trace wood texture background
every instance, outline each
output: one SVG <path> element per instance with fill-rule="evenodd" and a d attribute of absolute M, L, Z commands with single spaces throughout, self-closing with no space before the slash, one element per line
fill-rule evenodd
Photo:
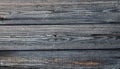
<path fill-rule="evenodd" d="M 120 19 L 120 4 L 119 0 L 0 0 L 0 68 L 3 69 L 120 69 L 120 23 L 119 25 Z"/>

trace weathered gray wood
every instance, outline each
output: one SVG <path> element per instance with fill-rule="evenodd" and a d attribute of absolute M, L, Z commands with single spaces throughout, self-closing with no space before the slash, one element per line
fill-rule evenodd
<path fill-rule="evenodd" d="M 119 25 L 120 19 L 120 4 L 119 0 L 0 0 L 0 69 L 120 69 L 120 23 Z"/>
<path fill-rule="evenodd" d="M 0 50 L 28 50 L 33 49 L 31 50 L 38 49 L 105 49 L 120 48 L 120 30 L 120 25 L 114 24 L 110 25 L 112 24 L 107 25 L 109 24 L 101 24 L 97 25 L 49 25 L 51 26 L 47 25 L 37 26 L 36 25 L 24 26 L 0 26 Z"/>
<path fill-rule="evenodd" d="M 119 23 L 120 21 L 119 19 L 120 17 L 119 11 L 120 12 L 119 0 L 85 0 L 73 0 L 75 1 L 67 0 L 60 0 L 62 1 L 54 0 L 46 0 L 48 1 L 38 0 L 5 0 L 6 1 L 1 0 L 0 3 L 0 13 L 1 19 L 0 24 L 4 25 L 5 24 L 64 24 L 78 24 L 95 23 Z"/>
<path fill-rule="evenodd" d="M 3 67 L 9 69 L 9 68 L 14 69 L 22 68 L 23 69 L 27 69 L 31 68 L 36 69 L 49 69 L 47 68 L 52 69 L 84 69 L 82 68 L 89 69 L 119 69 L 120 67 L 120 57 L 119 59 L 120 55 L 119 56 L 120 52 L 119 50 L 114 51 L 110 50 L 111 51 L 106 51 L 98 50 L 100 51 L 94 50 L 89 50 L 85 51 L 1 51 L 0 54 L 1 55 L 0 58 L 0 64 L 1 68 Z"/>

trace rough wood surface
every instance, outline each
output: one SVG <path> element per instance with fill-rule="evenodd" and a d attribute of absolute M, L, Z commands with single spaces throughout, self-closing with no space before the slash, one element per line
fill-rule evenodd
<path fill-rule="evenodd" d="M 30 68 L 35 69 L 49 69 L 47 68 L 52 69 L 85 69 L 83 68 L 88 69 L 119 69 L 120 67 L 120 60 L 119 56 L 120 57 L 119 53 L 120 51 L 118 50 L 113 50 L 115 51 L 111 50 L 108 51 L 104 50 L 90 50 L 84 51 L 86 50 L 80 51 L 81 50 L 77 51 L 1 51 L 0 54 L 1 54 L 0 59 L 1 59 L 0 62 L 1 68 L 5 68 L 18 69 L 32 69 Z"/>
<path fill-rule="evenodd" d="M 62 1 L 56 0 L 44 0 L 46 1 L 40 0 L 6 0 L 0 0 L 0 13 L 1 19 L 0 24 L 3 25 L 16 25 L 21 24 L 25 25 L 27 24 L 46 25 L 50 24 L 54 25 L 54 24 L 58 25 L 58 24 L 62 25 L 69 24 L 88 24 L 88 23 L 92 24 L 96 23 L 100 24 L 111 23 L 119 23 L 120 21 L 119 19 L 120 17 L 119 11 L 120 12 L 119 0 L 73 0 L 75 1 L 69 0 L 60 0 Z"/>
<path fill-rule="evenodd" d="M 119 25 L 120 19 L 120 4 L 119 0 L 0 0 L 0 69 L 120 69 L 120 23 Z"/>
<path fill-rule="evenodd" d="M 47 25 L 43 26 L 32 26 L 0 26 L 0 50 L 32 50 L 36 49 L 40 50 L 47 49 L 115 49 L 120 48 L 120 30 L 120 26 L 115 24 L 116 25 L 108 25 L 109 24 L 105 25 L 71 25 L 57 25 L 51 26 Z"/>

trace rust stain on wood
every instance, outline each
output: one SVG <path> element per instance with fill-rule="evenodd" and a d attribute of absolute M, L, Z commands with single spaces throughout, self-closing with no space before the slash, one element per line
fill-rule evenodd
<path fill-rule="evenodd" d="M 71 63 L 80 65 L 91 66 L 97 66 L 101 64 L 97 62 L 91 62 L 93 61 L 89 62 L 81 62 L 75 61 Z"/>
<path fill-rule="evenodd" d="M 68 63 L 77 65 L 90 66 L 97 66 L 102 64 L 98 62 L 87 61 L 89 62 L 85 61 L 74 61 L 68 60 L 64 59 L 66 60 L 61 59 L 57 59 L 57 58 L 53 60 L 53 62 L 58 63 L 63 62 L 64 63 Z"/>

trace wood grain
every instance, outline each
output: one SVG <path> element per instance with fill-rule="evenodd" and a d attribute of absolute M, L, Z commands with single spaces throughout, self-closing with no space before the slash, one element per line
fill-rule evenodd
<path fill-rule="evenodd" d="M 1 15 L 0 24 L 3 25 L 11 25 L 17 24 L 22 25 L 27 24 L 27 25 L 31 24 L 44 25 L 53 24 L 51 25 L 56 25 L 61 24 L 59 25 L 72 24 L 106 24 L 112 24 L 116 23 L 119 24 L 120 20 L 119 21 L 120 13 L 119 15 L 120 10 L 119 5 L 119 0 L 106 0 L 108 1 L 100 0 L 80 0 L 82 1 L 76 0 L 73 1 L 69 0 L 64 0 L 60 1 L 56 0 L 49 0 L 45 1 L 39 0 L 33 0 L 35 1 L 30 0 L 24 1 L 26 0 L 17 0 L 9 1 L 11 0 L 0 1 L 0 17 Z"/>
<path fill-rule="evenodd" d="M 26 26 L 0 26 L 0 50 L 32 50 L 36 49 L 40 50 L 45 49 L 113 49 L 120 48 L 120 42 L 119 44 L 120 38 L 119 40 L 120 34 L 120 26 L 115 24 L 116 25 L 108 25 L 108 24 L 106 25 L 72 25 L 52 25 L 38 26 L 34 25 Z"/>
<path fill-rule="evenodd" d="M 53 68 L 56 69 L 71 69 L 69 68 L 76 69 L 84 69 L 82 68 L 90 69 L 88 68 L 97 69 L 110 69 L 108 68 L 115 69 L 113 68 L 118 69 L 120 68 L 120 58 L 119 60 L 120 54 L 119 56 L 120 52 L 119 50 L 114 51 L 110 50 L 110 51 L 93 50 L 90 50 L 86 51 L 1 51 L 0 53 L 2 56 L 0 58 L 0 64 L 1 68 L 7 68 L 20 69 L 18 68 L 27 69 L 31 68 L 35 69 L 39 69 L 43 68 L 44 69 L 48 68 L 53 69 Z"/>
<path fill-rule="evenodd" d="M 120 69 L 120 23 L 120 1 L 118 0 L 0 0 L 0 69 Z"/>

